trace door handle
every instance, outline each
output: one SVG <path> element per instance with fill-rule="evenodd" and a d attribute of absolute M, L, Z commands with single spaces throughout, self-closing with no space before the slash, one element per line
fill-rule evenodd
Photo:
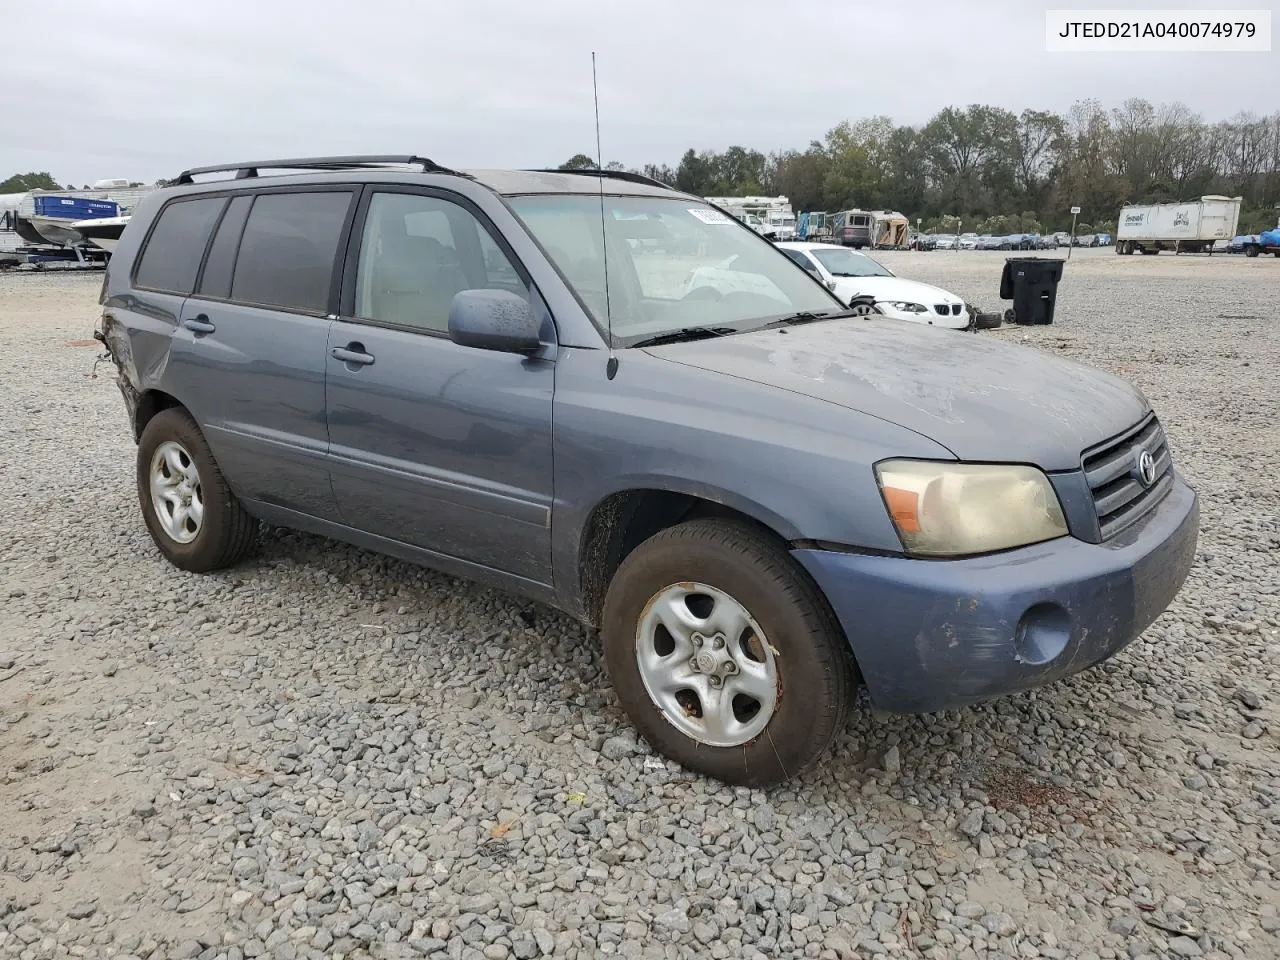
<path fill-rule="evenodd" d="M 183 320 L 182 325 L 187 329 L 199 335 L 209 334 L 215 331 L 216 327 L 205 314 L 200 314 L 193 318 L 188 318 Z"/>
<path fill-rule="evenodd" d="M 364 351 L 363 344 L 353 342 L 344 347 L 332 347 L 331 354 L 334 358 L 349 364 L 362 366 L 371 365 L 375 362 L 374 356 Z"/>

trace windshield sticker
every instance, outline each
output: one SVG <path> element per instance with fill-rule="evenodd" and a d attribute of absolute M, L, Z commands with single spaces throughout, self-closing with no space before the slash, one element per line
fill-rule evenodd
<path fill-rule="evenodd" d="M 719 211 L 708 208 L 689 208 L 688 212 L 703 223 L 710 224 L 732 224 L 732 219 Z"/>

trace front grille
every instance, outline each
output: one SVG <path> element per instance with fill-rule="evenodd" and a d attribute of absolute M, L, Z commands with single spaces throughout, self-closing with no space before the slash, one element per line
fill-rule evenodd
<path fill-rule="evenodd" d="M 960 314 L 962 305 L 958 304 L 949 305 L 947 304 L 935 304 L 934 307 L 936 313 L 943 316 Z"/>
<path fill-rule="evenodd" d="M 1171 459 L 1163 430 L 1153 413 L 1130 430 L 1083 455 L 1082 467 L 1093 496 L 1102 539 L 1106 540 L 1135 523 L 1153 509 L 1171 490 L 1173 482 Z M 1139 467 L 1140 457 L 1145 450 L 1154 459 L 1154 478 L 1149 485 L 1142 481 Z"/>

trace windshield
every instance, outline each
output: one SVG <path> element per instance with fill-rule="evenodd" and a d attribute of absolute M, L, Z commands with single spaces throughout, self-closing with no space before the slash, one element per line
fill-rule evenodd
<path fill-rule="evenodd" d="M 604 197 L 604 232 L 608 254 L 607 305 L 601 222 L 601 197 L 594 195 L 534 195 L 509 198 L 510 205 L 565 278 L 602 332 L 611 321 L 614 344 L 618 346 L 694 326 L 732 327 L 736 330 L 753 329 L 780 317 L 803 312 L 837 311 L 842 305 L 769 243 L 721 212 L 692 200 L 649 197 Z"/>
<path fill-rule="evenodd" d="M 885 277 L 894 276 L 888 270 L 870 258 L 845 248 L 834 248 L 826 249 L 816 248 L 810 251 L 828 272 L 837 277 Z"/>

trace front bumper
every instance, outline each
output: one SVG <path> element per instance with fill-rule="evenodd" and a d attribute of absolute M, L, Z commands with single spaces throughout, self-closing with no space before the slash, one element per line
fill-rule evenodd
<path fill-rule="evenodd" d="M 894 309 L 885 302 L 877 302 L 876 309 L 885 316 L 892 319 L 951 329 L 964 329 L 969 326 L 970 318 L 966 309 L 962 305 L 960 314 L 940 315 L 931 307 L 924 313 L 902 311 Z"/>
<path fill-rule="evenodd" d="M 1027 690 L 1083 670 L 1117 653 L 1153 622 L 1174 598 L 1191 568 L 1197 543 L 1199 512 L 1196 494 L 1177 476 L 1172 490 L 1148 517 L 1106 543 L 1092 544 L 1070 537 L 978 558 L 935 561 L 807 549 L 793 552 L 822 589 L 844 629 L 874 705 L 893 712 L 926 713 L 963 706 L 995 696 Z"/>

